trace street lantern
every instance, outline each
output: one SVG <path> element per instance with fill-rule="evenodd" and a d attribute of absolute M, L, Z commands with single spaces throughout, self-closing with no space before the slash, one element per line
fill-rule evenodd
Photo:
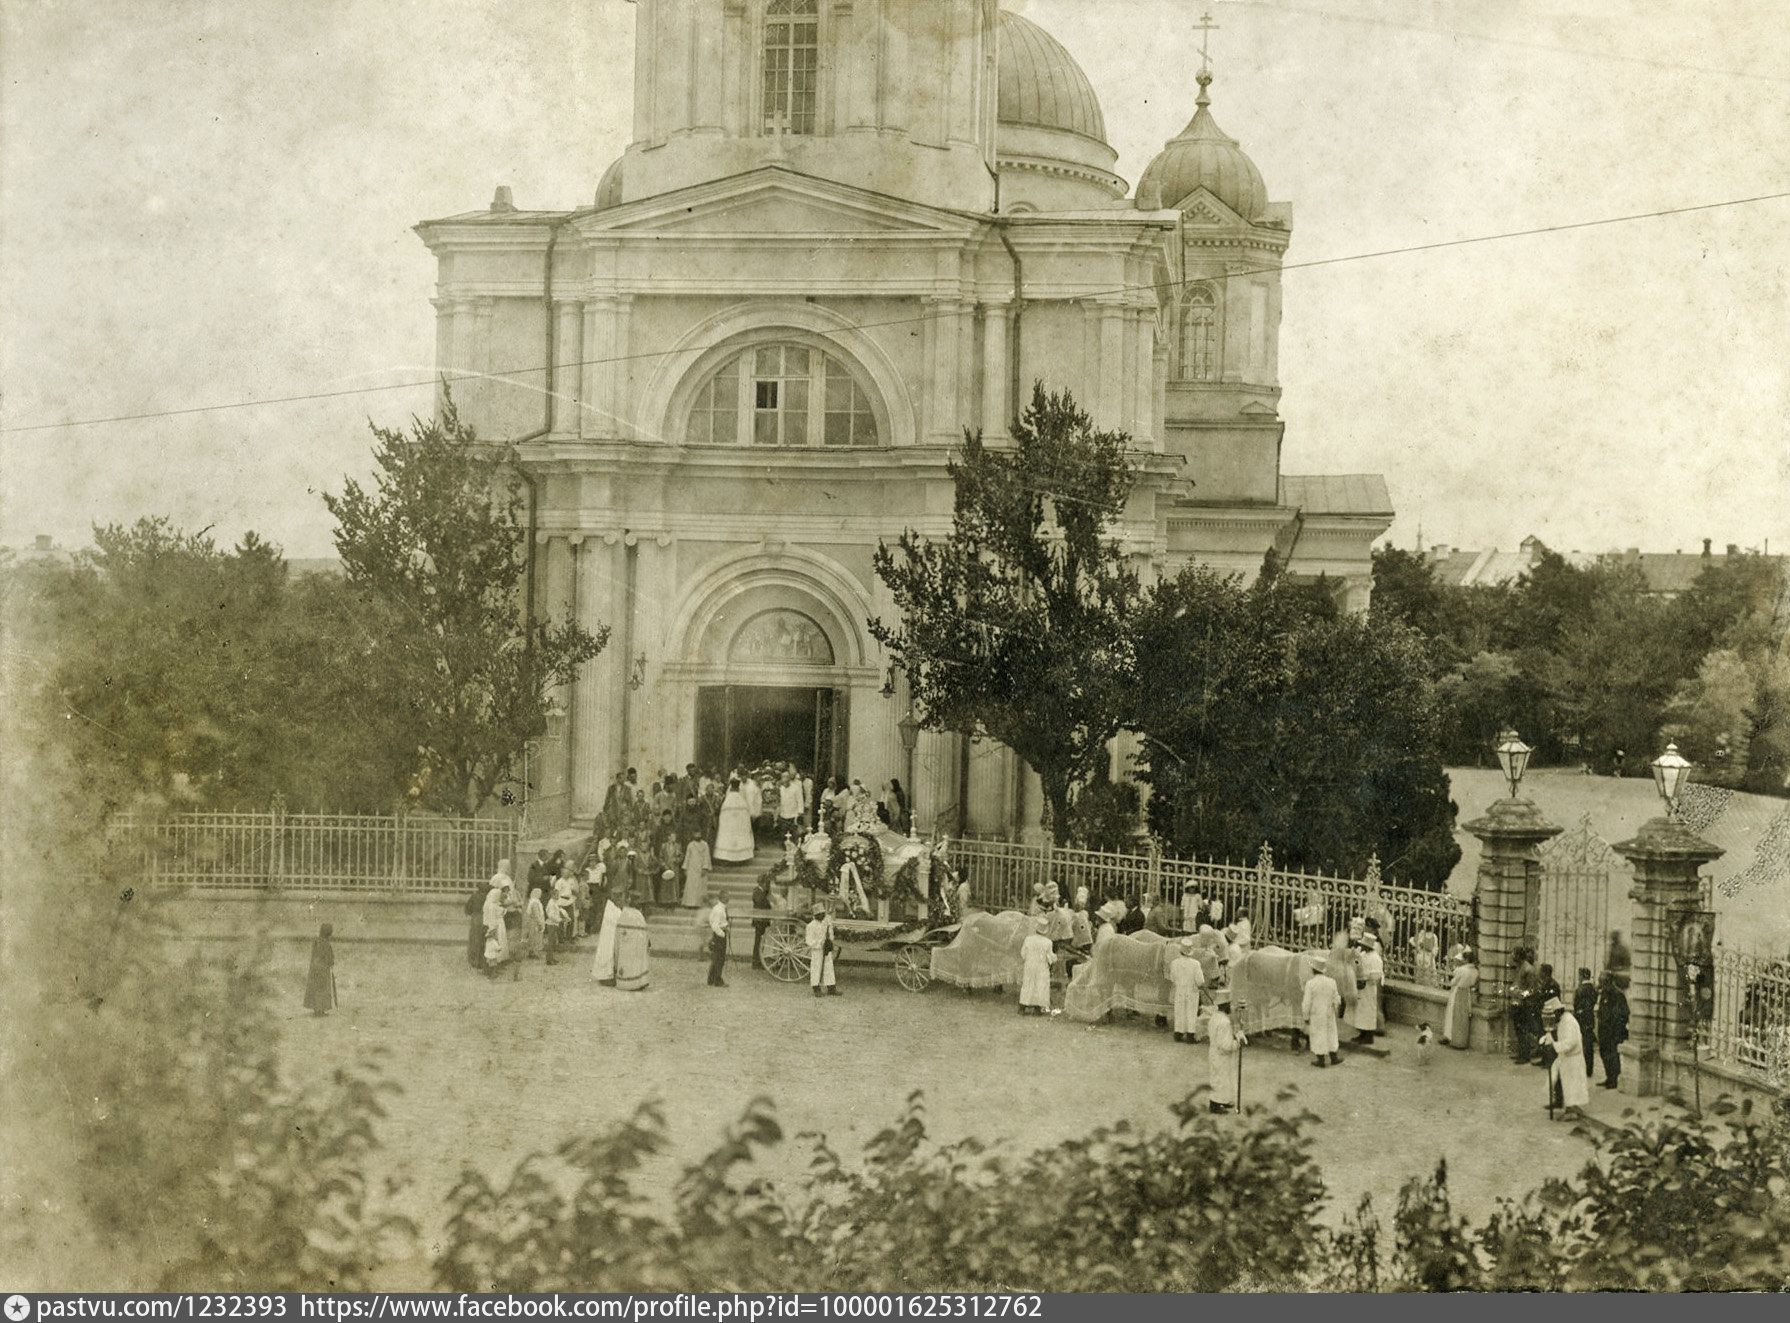
<path fill-rule="evenodd" d="M 1510 727 L 1499 734 L 1495 750 L 1503 774 L 1510 787 L 1510 798 L 1515 799 L 1533 749 L 1522 742 L 1516 731 Z"/>
<path fill-rule="evenodd" d="M 911 836 L 917 817 L 916 789 L 914 781 L 915 752 L 921 725 L 910 706 L 906 713 L 898 723 L 898 730 L 905 753 L 905 792 L 907 800 L 908 830 Z"/>
<path fill-rule="evenodd" d="M 1667 749 L 1650 765 L 1659 792 L 1666 805 L 1668 818 L 1676 818 L 1679 797 L 1686 782 L 1692 764 L 1681 756 L 1675 743 L 1668 743 Z"/>
<path fill-rule="evenodd" d="M 918 736 L 921 730 L 921 724 L 910 709 L 898 723 L 898 729 L 904 750 L 911 755 L 916 749 Z"/>

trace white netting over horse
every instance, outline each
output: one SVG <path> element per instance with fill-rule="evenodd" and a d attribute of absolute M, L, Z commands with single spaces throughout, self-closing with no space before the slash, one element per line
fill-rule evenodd
<path fill-rule="evenodd" d="M 1168 976 L 1169 965 L 1179 951 L 1176 942 L 1144 930 L 1132 935 L 1114 935 L 1096 943 L 1089 961 L 1077 967 L 1065 995 L 1064 1012 L 1072 1018 L 1085 1022 L 1096 1022 L 1113 1009 L 1129 1009 L 1145 1015 L 1166 1016 L 1173 1012 L 1173 989 Z"/>
<path fill-rule="evenodd" d="M 972 913 L 965 918 L 957 935 L 948 946 L 933 949 L 931 956 L 931 977 L 962 988 L 983 988 L 1019 984 L 1022 972 L 1021 946 L 1033 927 L 1033 919 L 1015 910 L 996 914 Z"/>
<path fill-rule="evenodd" d="M 1283 1028 L 1304 1028 L 1302 1004 L 1305 983 L 1329 962 L 1328 951 L 1291 952 L 1273 946 L 1247 953 L 1231 967 L 1231 1013 L 1235 1027 L 1245 1035 Z"/>

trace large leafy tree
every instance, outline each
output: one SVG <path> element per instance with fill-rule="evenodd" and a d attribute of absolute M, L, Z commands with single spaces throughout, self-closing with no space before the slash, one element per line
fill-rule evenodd
<path fill-rule="evenodd" d="M 590 632 L 574 620 L 532 620 L 526 605 L 522 478 L 512 449 L 482 444 L 450 402 L 435 421 L 413 420 L 409 433 L 374 426 L 376 475 L 371 491 L 349 479 L 341 495 L 323 497 L 339 525 L 334 539 L 349 580 L 393 609 L 394 621 L 379 648 L 379 663 L 404 676 L 417 725 L 419 768 L 411 791 L 420 802 L 447 812 L 476 813 L 510 777 L 526 745 L 545 731 L 550 688 L 573 682 L 581 665 L 598 655 L 608 638 L 606 626 Z"/>
<path fill-rule="evenodd" d="M 1423 639 L 1404 625 L 1339 613 L 1328 596 L 1287 582 L 1270 566 L 1252 587 L 1194 566 L 1160 587 L 1138 626 L 1135 720 L 1145 739 L 1152 829 L 1181 854 L 1247 857 L 1268 841 L 1280 859 L 1297 867 L 1360 874 L 1375 853 L 1394 881 L 1439 888 L 1460 856 L 1452 837 L 1454 813 L 1440 759 L 1441 722 Z"/>
<path fill-rule="evenodd" d="M 1069 840 L 1071 797 L 1107 757 L 1106 746 L 1120 728 L 1131 661 L 1130 624 L 1140 596 L 1139 581 L 1109 531 L 1125 507 L 1135 476 L 1126 456 L 1127 434 L 1099 430 L 1068 393 L 1048 393 L 1040 382 L 1014 429 L 1015 447 L 996 451 L 966 429 L 963 452 L 950 463 L 956 504 L 952 533 L 937 541 L 907 530 L 894 548 L 880 546 L 874 564 L 901 614 L 897 624 L 872 619 L 869 629 L 906 672 L 926 727 L 989 735 L 1017 752 L 1040 776 L 1058 844 Z"/>

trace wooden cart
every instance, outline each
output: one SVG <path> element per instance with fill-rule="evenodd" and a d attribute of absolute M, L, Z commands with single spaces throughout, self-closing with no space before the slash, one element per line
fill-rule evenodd
<path fill-rule="evenodd" d="M 900 923 L 861 919 L 834 919 L 835 932 L 865 934 L 891 930 L 868 941 L 842 941 L 836 946 L 835 961 L 856 964 L 893 964 L 900 986 L 912 992 L 924 992 L 931 982 L 931 950 L 948 943 L 956 936 L 958 924 L 932 925 L 921 922 Z M 760 951 L 765 972 L 782 982 L 806 982 L 811 972 L 805 933 L 807 920 L 794 912 L 754 910 L 747 914 L 748 921 L 769 922 Z M 849 959 L 857 953 L 893 959 Z"/>

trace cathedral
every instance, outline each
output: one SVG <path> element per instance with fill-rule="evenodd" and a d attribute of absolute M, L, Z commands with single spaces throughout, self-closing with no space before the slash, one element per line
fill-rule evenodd
<path fill-rule="evenodd" d="M 1274 547 L 1294 576 L 1327 579 L 1350 610 L 1367 605 L 1371 543 L 1393 519 L 1381 476 L 1283 474 L 1277 348 L 1291 212 L 1211 114 L 1209 70 L 1200 69 L 1192 118 L 1127 191 L 1095 88 L 1068 51 L 1033 21 L 977 0 L 637 0 L 632 144 L 601 174 L 591 205 L 568 211 L 519 210 L 503 187 L 489 207 L 416 227 L 437 261 L 437 361 L 463 416 L 484 437 L 515 442 L 527 467 L 535 611 L 610 627 L 610 645 L 560 697 L 530 775 L 532 797 L 565 823 L 590 822 L 616 769 L 794 762 L 817 777 L 903 778 L 922 830 L 1029 836 L 1040 818 L 1038 779 L 1009 751 L 990 742 L 913 729 L 903 682 L 866 630 L 866 619 L 896 615 L 871 566 L 879 540 L 948 533 L 954 497 L 945 464 L 966 427 L 1000 439 L 1037 382 L 1070 391 L 1101 427 L 1130 433 L 1140 476 L 1117 536 L 1148 582 L 1196 561 L 1251 576 Z"/>

